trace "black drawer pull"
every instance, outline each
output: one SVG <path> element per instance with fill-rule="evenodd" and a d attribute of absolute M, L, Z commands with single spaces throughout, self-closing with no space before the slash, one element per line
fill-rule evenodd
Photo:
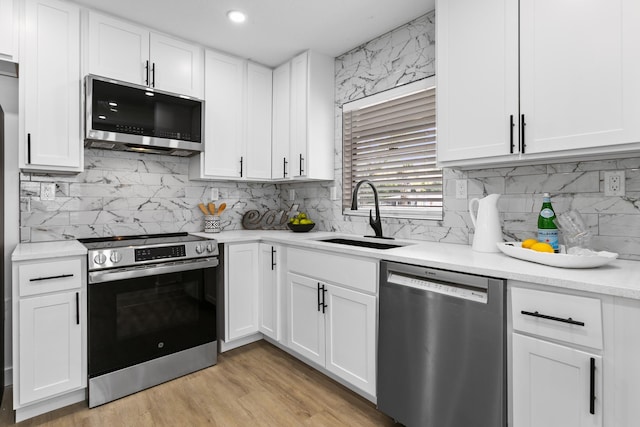
<path fill-rule="evenodd" d="M 595 398 L 596 400 L 595 391 L 595 372 L 596 368 L 595 363 L 595 358 L 591 357 L 590 360 L 590 403 L 589 401 L 590 409 L 590 414 L 595 414 Z"/>
<path fill-rule="evenodd" d="M 566 319 L 553 316 L 545 315 L 538 312 L 531 312 L 522 310 L 521 314 L 530 316 L 540 318 L 556 321 L 580 326 L 585 326 L 585 322 L 576 321 L 571 318 Z"/>
<path fill-rule="evenodd" d="M 54 276 L 42 277 L 29 279 L 30 282 L 40 281 L 58 279 L 71 277 L 75 276 L 72 274 L 61 274 L 63 275 Z"/>
<path fill-rule="evenodd" d="M 321 302 L 321 289 L 319 281 L 317 284 L 317 300 L 318 304 L 317 311 L 319 312 L 321 307 L 323 304 L 323 302 Z"/>
<path fill-rule="evenodd" d="M 76 292 L 76 324 L 79 325 L 80 325 L 80 313 L 79 296 L 79 292 Z"/>

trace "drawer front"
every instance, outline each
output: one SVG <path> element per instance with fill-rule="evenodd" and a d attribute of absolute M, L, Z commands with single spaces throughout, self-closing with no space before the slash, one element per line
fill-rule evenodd
<path fill-rule="evenodd" d="M 26 296 L 77 288 L 81 287 L 83 280 L 83 276 L 82 259 L 78 258 L 68 259 L 51 260 L 42 262 L 28 262 L 20 263 L 18 267 L 20 296 Z"/>
<path fill-rule="evenodd" d="M 323 281 L 336 284 L 371 293 L 377 293 L 378 275 L 378 261 L 352 257 L 341 254 L 337 255 L 328 253 L 294 248 L 288 248 L 287 257 L 287 267 L 289 271 L 297 273 Z"/>
<path fill-rule="evenodd" d="M 601 299 L 519 288 L 511 288 L 513 329 L 557 340 L 598 349 L 603 349 L 602 317 Z"/>

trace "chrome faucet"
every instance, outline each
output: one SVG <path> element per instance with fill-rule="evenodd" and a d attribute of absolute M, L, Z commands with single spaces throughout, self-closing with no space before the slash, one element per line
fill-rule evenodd
<path fill-rule="evenodd" d="M 372 216 L 372 212 L 370 209 L 369 218 L 370 226 L 372 227 L 375 233 L 375 237 L 380 238 L 387 238 L 383 236 L 379 205 L 378 193 L 376 188 L 372 182 L 368 180 L 360 180 L 356 185 L 353 191 L 351 209 L 356 210 L 358 209 L 357 198 L 358 191 L 361 185 L 365 183 L 369 185 L 373 189 L 376 216 L 375 221 Z"/>

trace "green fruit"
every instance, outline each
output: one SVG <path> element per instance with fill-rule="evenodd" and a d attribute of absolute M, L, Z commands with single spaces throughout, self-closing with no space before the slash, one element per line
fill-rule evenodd
<path fill-rule="evenodd" d="M 289 222 L 292 223 L 297 219 L 294 217 L 293 217 L 289 219 Z"/>
<path fill-rule="evenodd" d="M 300 220 L 300 224 L 311 224 L 314 223 L 310 220 L 305 218 Z"/>
<path fill-rule="evenodd" d="M 296 219 L 293 220 L 292 224 L 296 225 L 300 224 L 300 220 L 296 218 Z"/>
<path fill-rule="evenodd" d="M 300 212 L 297 216 L 298 219 L 306 219 L 307 217 L 306 213 L 302 212 Z"/>

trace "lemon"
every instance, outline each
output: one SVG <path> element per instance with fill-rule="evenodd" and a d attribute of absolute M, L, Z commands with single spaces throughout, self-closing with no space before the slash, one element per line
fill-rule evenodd
<path fill-rule="evenodd" d="M 297 216 L 298 219 L 303 220 L 301 219 L 306 219 L 307 217 L 306 213 L 302 212 L 300 212 Z"/>
<path fill-rule="evenodd" d="M 553 248 L 550 244 L 542 242 L 538 242 L 534 244 L 529 248 L 535 251 L 542 252 L 554 253 L 554 249 Z"/>
<path fill-rule="evenodd" d="M 311 224 L 314 223 L 310 220 L 306 218 L 300 220 L 300 224 Z"/>
<path fill-rule="evenodd" d="M 294 221 L 291 223 L 295 225 L 300 224 L 300 220 L 296 218 L 297 219 L 292 220 Z"/>
<path fill-rule="evenodd" d="M 523 249 L 524 248 L 530 249 L 534 244 L 538 243 L 539 242 L 535 239 L 530 238 L 523 241 L 521 245 Z"/>

